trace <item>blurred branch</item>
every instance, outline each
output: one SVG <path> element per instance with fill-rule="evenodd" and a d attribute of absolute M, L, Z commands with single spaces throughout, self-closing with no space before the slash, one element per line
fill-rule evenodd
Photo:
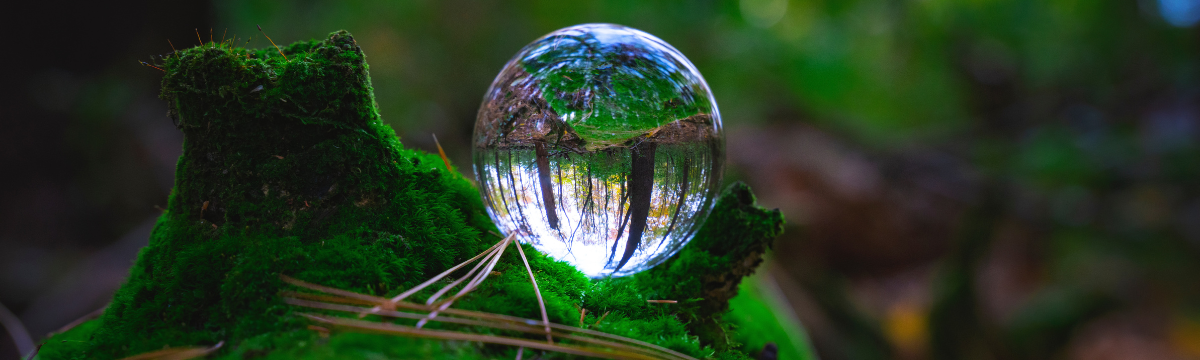
<path fill-rule="evenodd" d="M 19 353 L 17 357 L 21 357 L 32 352 L 35 346 L 29 334 L 20 320 L 6 307 L 0 302 L 0 325 L 2 325 L 10 336 L 13 342 L 16 346 Z"/>

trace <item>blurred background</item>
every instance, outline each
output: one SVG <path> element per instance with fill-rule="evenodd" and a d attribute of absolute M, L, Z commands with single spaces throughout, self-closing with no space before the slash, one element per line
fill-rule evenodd
<path fill-rule="evenodd" d="M 689 57 L 706 77 L 721 108 L 728 137 L 728 181 L 744 180 L 754 188 L 761 204 L 782 209 L 789 224 L 766 267 L 822 359 L 1200 359 L 1200 25 L 1200 0 L 742 0 L 681 2 L 635 1 L 218 1 L 29 2 L 7 5 L 1 21 L 7 35 L 0 92 L 0 320 L 20 318 L 34 341 L 103 305 L 122 279 L 169 194 L 182 140 L 156 94 L 162 73 L 137 63 L 212 39 L 253 37 L 248 46 L 265 47 L 255 26 L 260 24 L 278 44 L 322 37 L 339 28 L 351 31 L 367 55 L 380 112 L 408 146 L 432 151 L 435 133 L 455 164 L 469 164 L 469 138 L 482 94 L 506 61 L 525 44 L 555 29 L 586 22 L 610 22 L 635 27 L 660 37 Z M 0 359 L 17 358 L 13 343 L 0 340 Z"/>

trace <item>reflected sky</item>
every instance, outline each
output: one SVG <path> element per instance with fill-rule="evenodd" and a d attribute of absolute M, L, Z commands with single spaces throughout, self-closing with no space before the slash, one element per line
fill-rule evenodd
<path fill-rule="evenodd" d="M 644 149 L 632 148 L 615 149 L 588 154 L 533 148 L 517 148 L 482 150 L 476 153 L 476 166 L 484 198 L 492 217 L 500 228 L 520 232 L 523 239 L 554 258 L 570 262 L 591 278 L 611 275 L 622 276 L 638 272 L 664 261 L 688 241 L 708 212 L 718 180 L 714 149 L 703 144 L 654 146 L 652 160 L 647 162 Z M 640 238 L 636 235 L 639 215 L 633 171 L 639 154 L 652 170 Z"/>

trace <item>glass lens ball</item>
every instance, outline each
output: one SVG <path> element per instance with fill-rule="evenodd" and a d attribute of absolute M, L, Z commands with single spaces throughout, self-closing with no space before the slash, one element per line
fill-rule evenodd
<path fill-rule="evenodd" d="M 684 246 L 706 218 L 720 183 L 724 157 L 724 136 L 717 106 L 704 79 L 686 57 L 664 41 L 639 30 L 612 24 L 583 24 L 555 31 L 522 48 L 505 66 L 487 91 L 477 117 L 473 140 L 473 165 L 484 202 L 493 220 L 505 234 L 517 233 L 520 240 L 559 260 L 568 262 L 590 277 L 626 276 L 660 264 Z"/>

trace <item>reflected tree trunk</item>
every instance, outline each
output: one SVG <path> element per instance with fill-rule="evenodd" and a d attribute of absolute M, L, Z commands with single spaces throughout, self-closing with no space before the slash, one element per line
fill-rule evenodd
<path fill-rule="evenodd" d="M 682 175 L 681 173 L 679 189 L 675 206 L 674 205 L 675 210 L 670 222 L 665 233 L 661 236 L 664 238 L 668 237 L 675 227 L 681 211 L 687 198 L 687 194 L 689 187 L 689 172 L 691 159 L 688 158 L 683 159 L 685 164 L 681 168 Z"/>
<path fill-rule="evenodd" d="M 515 204 L 514 208 L 517 208 L 518 216 L 515 220 L 521 230 L 529 231 L 528 219 L 524 215 L 520 201 L 521 197 L 514 193 L 513 200 Z M 509 179 L 510 189 L 516 189 L 520 188 L 517 183 L 514 177 L 512 167 L 510 166 L 504 171 Z M 509 165 L 513 164 L 512 151 L 507 152 L 508 160 Z M 498 159 L 496 163 L 499 163 Z"/>
<path fill-rule="evenodd" d="M 631 157 L 632 163 L 628 186 L 630 197 L 629 213 L 630 221 L 629 235 L 626 244 L 624 253 L 619 263 L 613 271 L 619 271 L 632 256 L 638 247 L 646 227 L 652 198 L 654 174 L 654 161 L 657 142 L 645 141 L 633 147 Z"/>
<path fill-rule="evenodd" d="M 551 170 L 548 157 L 548 153 L 545 142 L 537 142 L 535 146 L 536 158 L 536 164 L 543 203 L 548 223 L 552 229 L 559 230 L 559 225 L 555 203 L 555 199 L 551 175 Z"/>
<path fill-rule="evenodd" d="M 620 182 L 621 188 L 621 194 L 618 206 L 618 218 L 620 221 L 612 247 L 609 258 L 607 261 L 606 268 L 614 259 L 617 247 L 621 238 L 629 219 L 629 213 L 626 209 L 626 204 L 629 197 L 628 184 L 627 184 L 629 177 L 624 175 L 625 182 Z"/>

